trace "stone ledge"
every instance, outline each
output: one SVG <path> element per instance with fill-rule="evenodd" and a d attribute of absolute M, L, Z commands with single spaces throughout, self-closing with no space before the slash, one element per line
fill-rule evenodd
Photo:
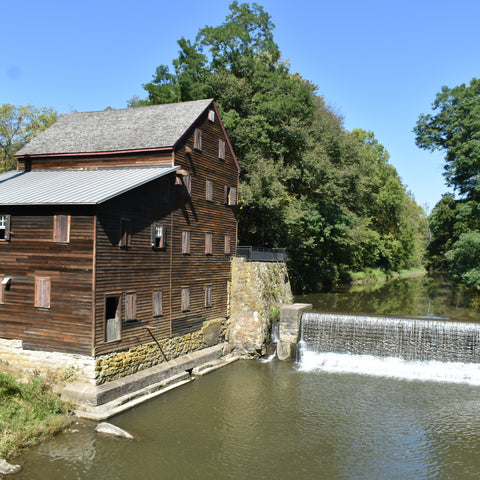
<path fill-rule="evenodd" d="M 136 401 L 141 397 L 154 395 L 158 391 L 168 388 L 181 382 L 190 381 L 193 369 L 203 366 L 217 363 L 222 359 L 229 359 L 225 356 L 229 351 L 228 344 L 219 344 L 177 358 L 168 362 L 113 381 L 99 386 L 77 383 L 69 384 L 61 390 L 61 397 L 72 402 L 79 407 L 78 414 L 83 417 L 82 412 L 93 414 L 96 408 L 108 404 L 101 413 L 101 420 L 118 413 L 117 407 Z M 102 416 L 115 408 L 115 413 Z"/>

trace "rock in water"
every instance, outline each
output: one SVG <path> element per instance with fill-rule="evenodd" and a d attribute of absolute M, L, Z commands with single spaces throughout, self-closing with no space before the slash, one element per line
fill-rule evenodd
<path fill-rule="evenodd" d="M 0 459 L 0 475 L 5 475 L 18 473 L 21 469 L 21 465 L 13 465 L 9 464 L 6 460 Z"/>
<path fill-rule="evenodd" d="M 120 428 L 107 422 L 102 422 L 97 425 L 97 426 L 95 430 L 97 432 L 115 436 L 129 439 L 133 439 L 133 436 L 131 434 Z"/>

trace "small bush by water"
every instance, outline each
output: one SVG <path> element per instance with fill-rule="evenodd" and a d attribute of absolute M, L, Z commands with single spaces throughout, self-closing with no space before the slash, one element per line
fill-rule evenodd
<path fill-rule="evenodd" d="M 52 391 L 50 386 L 42 377 L 36 376 L 27 380 L 20 379 L 13 374 L 0 371 L 0 458 L 9 458 L 15 455 L 21 449 L 37 443 L 41 440 L 53 435 L 63 429 L 68 422 L 68 414 L 70 410 L 70 405 L 62 401 Z"/>

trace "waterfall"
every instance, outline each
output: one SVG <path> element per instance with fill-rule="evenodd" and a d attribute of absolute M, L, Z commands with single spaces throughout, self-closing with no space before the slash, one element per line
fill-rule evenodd
<path fill-rule="evenodd" d="M 406 378 L 480 384 L 480 324 L 431 319 L 405 318 L 316 313 L 304 313 L 302 317 L 300 351 L 300 364 L 302 369 L 320 369 L 328 371 L 345 371 Z"/>

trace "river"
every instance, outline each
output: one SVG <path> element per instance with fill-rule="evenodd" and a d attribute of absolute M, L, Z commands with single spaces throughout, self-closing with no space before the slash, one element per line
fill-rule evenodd
<path fill-rule="evenodd" d="M 466 383 L 413 380 L 349 373 L 329 373 L 297 363 L 266 362 L 242 360 L 111 419 L 112 423 L 134 434 L 134 441 L 95 434 L 93 422 L 79 422 L 62 434 L 32 449 L 12 462 L 22 464 L 23 470 L 14 479 L 186 479 L 356 479 L 477 479 L 480 474 L 480 387 Z M 371 311 L 366 300 L 361 300 L 357 290 L 348 294 L 343 291 L 328 294 L 337 307 L 350 295 L 362 313 L 385 313 L 401 315 L 450 316 L 449 309 L 470 322 L 478 318 L 474 312 L 469 313 L 457 298 L 448 309 L 439 299 L 440 286 L 436 290 L 424 277 L 392 282 L 370 292 L 379 310 Z M 424 309 L 415 313 L 409 307 L 410 299 L 399 292 L 408 291 L 416 298 L 420 298 L 419 285 L 425 285 L 428 294 L 420 303 Z M 394 298 L 390 305 L 402 305 L 408 312 L 386 309 L 379 297 L 387 289 Z M 333 303 L 329 303 L 328 310 L 334 311 Z"/>

